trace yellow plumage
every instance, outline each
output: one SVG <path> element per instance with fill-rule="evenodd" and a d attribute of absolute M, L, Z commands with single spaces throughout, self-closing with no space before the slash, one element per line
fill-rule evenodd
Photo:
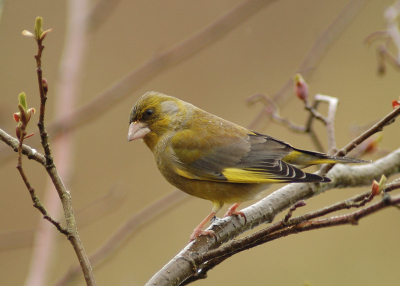
<path fill-rule="evenodd" d="M 155 92 L 148 92 L 139 99 L 130 113 L 129 124 L 128 141 L 142 139 L 153 153 L 159 170 L 166 180 L 179 189 L 191 195 L 208 200 L 213 201 L 213 211 L 195 230 L 190 238 L 193 239 L 200 234 L 208 233 L 201 230 L 205 223 L 223 207 L 224 203 L 235 203 L 226 215 L 241 214 L 235 211 L 239 203 L 245 201 L 257 198 L 271 183 L 306 182 L 330 182 L 329 178 L 303 172 L 299 168 L 322 163 L 363 163 L 364 161 L 352 158 L 334 157 L 321 153 L 297 149 L 284 142 L 269 136 L 252 131 L 211 114 L 176 98 Z"/>

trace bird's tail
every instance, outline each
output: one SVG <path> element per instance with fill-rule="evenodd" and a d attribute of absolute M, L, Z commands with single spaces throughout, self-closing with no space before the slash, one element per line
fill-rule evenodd
<path fill-rule="evenodd" d="M 331 163 L 344 163 L 342 164 L 351 163 L 369 163 L 371 162 L 355 158 L 348 157 L 344 157 L 330 156 L 326 154 L 322 153 L 303 150 L 293 148 L 293 152 L 283 158 L 285 162 L 295 166 L 298 168 L 304 168 L 308 166 L 320 164 Z"/>

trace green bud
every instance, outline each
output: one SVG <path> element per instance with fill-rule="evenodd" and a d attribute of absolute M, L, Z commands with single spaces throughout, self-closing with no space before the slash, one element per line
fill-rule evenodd
<path fill-rule="evenodd" d="M 20 93 L 18 97 L 19 102 L 19 106 L 20 104 L 23 108 L 25 112 L 27 108 L 26 94 L 23 92 L 21 93 Z"/>
<path fill-rule="evenodd" d="M 42 24 L 43 22 L 42 17 L 37 17 L 35 21 L 35 29 L 34 27 L 35 37 L 36 39 L 40 39 L 43 32 L 42 28 Z"/>
<path fill-rule="evenodd" d="M 385 175 L 382 175 L 380 180 L 378 184 L 379 184 L 380 193 L 381 192 L 384 190 L 386 182 L 387 179 Z"/>

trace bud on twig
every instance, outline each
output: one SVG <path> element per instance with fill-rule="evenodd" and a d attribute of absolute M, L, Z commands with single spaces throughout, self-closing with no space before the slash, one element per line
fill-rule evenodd
<path fill-rule="evenodd" d="M 308 86 L 303 77 L 299 73 L 294 76 L 294 91 L 298 98 L 304 101 L 306 101 L 308 97 Z"/>
<path fill-rule="evenodd" d="M 19 139 L 23 131 L 24 132 L 31 117 L 31 115 L 35 113 L 35 109 L 33 108 L 27 108 L 27 104 L 26 97 L 25 93 L 20 93 L 18 97 L 19 102 L 18 106 L 19 112 L 16 113 L 15 112 L 13 116 L 14 120 L 18 123 L 16 129 L 16 135 Z M 29 135 L 24 137 L 27 138 L 33 136 L 33 134 Z"/>
<path fill-rule="evenodd" d="M 394 100 L 392 101 L 392 105 L 393 109 L 398 108 L 396 107 L 400 106 L 400 97 L 399 100 Z"/>
<path fill-rule="evenodd" d="M 44 93 L 47 94 L 48 90 L 48 86 L 47 81 L 45 78 L 42 78 L 42 84 Z"/>
<path fill-rule="evenodd" d="M 50 29 L 45 31 L 44 32 L 42 28 L 43 24 L 43 20 L 41 17 L 37 17 L 35 21 L 34 32 L 34 33 L 24 30 L 22 33 L 22 35 L 34 38 L 37 41 L 43 41 L 46 36 L 52 29 Z"/>
<path fill-rule="evenodd" d="M 373 180 L 373 182 L 371 188 L 371 195 L 374 196 L 378 195 L 380 191 L 379 184 L 376 180 Z"/>
<path fill-rule="evenodd" d="M 372 188 L 371 193 L 371 194 L 373 197 L 383 192 L 384 188 L 385 188 L 386 178 L 384 175 L 382 175 L 380 180 L 379 183 L 375 180 L 373 182 L 371 188 Z"/>
<path fill-rule="evenodd" d="M 41 36 L 43 32 L 42 27 L 43 21 L 41 17 L 37 17 L 35 20 L 35 24 L 34 29 L 35 37 L 36 39 L 40 39 Z"/>

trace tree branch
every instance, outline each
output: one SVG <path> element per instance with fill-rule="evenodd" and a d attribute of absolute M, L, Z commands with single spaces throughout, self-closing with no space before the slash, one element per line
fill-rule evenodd
<path fill-rule="evenodd" d="M 385 193 L 391 190 L 400 188 L 400 182 L 390 184 L 385 190 L 384 195 L 380 201 L 364 209 L 346 215 L 311 221 L 311 219 L 317 218 L 342 209 L 348 209 L 354 207 L 358 208 L 364 205 L 373 199 L 374 195 L 369 191 L 355 197 L 311 213 L 288 220 L 296 208 L 299 202 L 301 207 L 305 205 L 304 201 L 299 201 L 295 206 L 291 208 L 289 212 L 284 219 L 258 232 L 241 239 L 233 241 L 217 249 L 212 250 L 199 256 L 194 259 L 194 263 L 201 266 L 197 270 L 198 274 L 187 279 L 182 285 L 186 285 L 197 280 L 207 278 L 207 272 L 233 255 L 273 240 L 293 234 L 297 234 L 306 231 L 347 224 L 357 225 L 358 220 L 379 210 L 398 204 L 400 201 L 400 196 L 392 198 Z"/>

